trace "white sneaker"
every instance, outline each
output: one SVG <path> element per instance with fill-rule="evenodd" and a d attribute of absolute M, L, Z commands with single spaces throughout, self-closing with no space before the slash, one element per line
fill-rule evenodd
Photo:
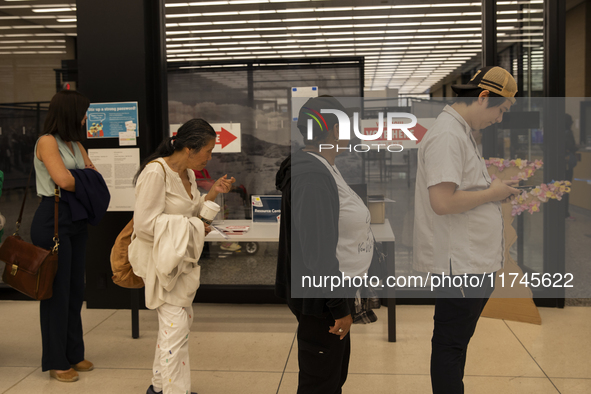
<path fill-rule="evenodd" d="M 236 242 L 232 242 L 234 243 L 225 243 L 221 244 L 220 248 L 223 250 L 230 251 L 235 252 L 233 251 L 237 251 L 241 249 L 241 246 Z"/>

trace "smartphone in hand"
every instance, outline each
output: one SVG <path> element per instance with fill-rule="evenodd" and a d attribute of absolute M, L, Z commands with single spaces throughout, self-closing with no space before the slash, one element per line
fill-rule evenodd
<path fill-rule="evenodd" d="M 521 191 L 526 191 L 528 192 L 534 189 L 536 187 L 534 186 L 511 186 L 514 188 Z"/>

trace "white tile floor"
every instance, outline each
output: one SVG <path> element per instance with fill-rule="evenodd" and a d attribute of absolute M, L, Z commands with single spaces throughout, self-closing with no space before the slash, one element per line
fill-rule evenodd
<path fill-rule="evenodd" d="M 40 370 L 41 344 L 38 319 L 38 302 L 6 301 L 0 303 L 0 393 L 19 394 L 51 393 L 144 394 L 150 382 L 157 326 L 156 314 L 152 311 L 140 311 L 140 339 L 131 339 L 130 312 L 125 310 L 83 310 L 83 318 L 87 358 L 95 363 L 95 371 L 83 373 L 77 383 L 59 383 Z M 543 321 L 542 326 L 485 318 L 481 319 L 469 351 L 465 377 L 466 393 L 491 394 L 534 393 L 591 394 L 591 307 L 568 307 L 564 309 L 540 309 Z M 297 348 L 293 347 L 297 323 L 285 305 L 226 305 L 194 304 L 195 316 L 190 343 L 193 389 L 200 394 L 254 394 L 295 393 L 297 385 Z M 378 310 L 379 321 L 371 325 L 354 325 L 352 335 L 352 352 L 349 377 L 343 391 L 347 393 L 430 393 L 429 361 L 433 306 L 397 306 L 398 342 L 388 344 L 386 330 L 386 308 Z"/>

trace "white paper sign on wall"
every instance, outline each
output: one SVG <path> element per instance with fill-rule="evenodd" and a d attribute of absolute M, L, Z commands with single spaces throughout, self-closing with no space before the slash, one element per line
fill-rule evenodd
<path fill-rule="evenodd" d="M 314 97 L 318 97 L 318 89 L 317 85 L 312 87 L 291 87 L 292 107 L 292 121 L 296 122 L 298 118 L 299 112 L 302 106 L 306 103 L 308 99 Z"/>

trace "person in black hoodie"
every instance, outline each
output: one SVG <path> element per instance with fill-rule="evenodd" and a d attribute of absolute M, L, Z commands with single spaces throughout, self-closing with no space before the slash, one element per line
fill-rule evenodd
<path fill-rule="evenodd" d="M 350 338 L 348 334 L 352 323 L 353 305 L 343 288 L 330 290 L 330 286 L 303 286 L 302 278 L 306 276 L 312 277 L 341 276 L 343 261 L 339 262 L 339 227 L 339 212 L 345 201 L 351 209 L 347 217 L 360 214 L 363 222 L 367 220 L 367 226 L 350 223 L 347 232 L 360 233 L 366 240 L 369 227 L 369 213 L 362 201 L 345 183 L 333 162 L 339 153 L 336 147 L 344 148 L 350 141 L 339 141 L 339 128 L 337 116 L 329 114 L 321 114 L 321 109 L 336 109 L 347 113 L 346 109 L 333 97 L 324 96 L 308 100 L 300 111 L 298 125 L 306 144 L 305 148 L 297 151 L 283 161 L 276 177 L 276 186 L 282 193 L 280 234 L 275 291 L 279 297 L 286 299 L 289 307 L 298 320 L 298 353 L 299 371 L 298 393 L 312 394 L 317 393 L 328 394 L 339 393 L 347 377 L 350 351 Z M 313 118 L 313 140 L 307 140 L 307 120 Z M 351 256 L 350 261 L 367 261 L 367 255 L 362 257 Z M 341 218 L 341 226 L 345 225 L 346 219 Z M 360 270 L 367 270 L 368 262 Z M 373 253 L 373 242 L 369 251 Z"/>

